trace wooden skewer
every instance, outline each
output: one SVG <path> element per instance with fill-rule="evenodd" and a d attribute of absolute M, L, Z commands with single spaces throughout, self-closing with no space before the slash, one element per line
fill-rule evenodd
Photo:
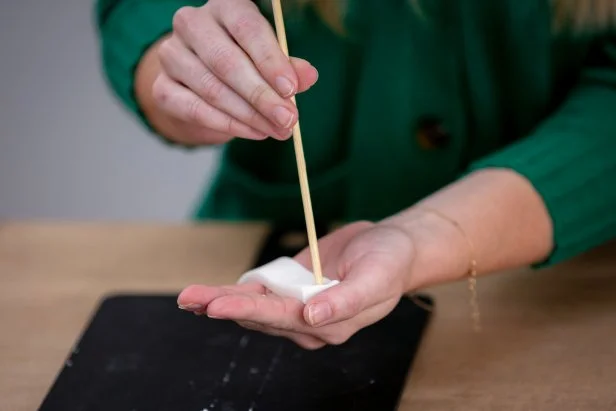
<path fill-rule="evenodd" d="M 309 245 L 311 254 L 314 278 L 317 284 L 322 284 L 322 274 L 315 226 L 311 201 L 307 174 L 302 142 L 299 120 L 295 124 L 293 131 L 293 137 L 300 184 L 304 211 L 306 222 Z M 289 53 L 287 41 L 283 13 L 280 0 L 272 0 L 276 30 L 279 44 L 286 56 L 289 57 Z M 294 95 L 291 99 L 296 106 L 296 100 Z"/>

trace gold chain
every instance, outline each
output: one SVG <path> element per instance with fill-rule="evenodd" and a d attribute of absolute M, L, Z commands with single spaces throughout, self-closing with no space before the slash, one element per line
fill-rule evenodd
<path fill-rule="evenodd" d="M 468 274 L 468 288 L 470 292 L 470 298 L 471 318 L 473 323 L 473 327 L 476 332 L 481 331 L 481 320 L 477 294 L 477 262 L 475 258 L 475 249 L 473 243 L 459 223 L 436 209 L 421 207 L 421 210 L 432 213 L 454 225 L 456 228 L 462 235 L 465 239 L 468 245 L 470 253 L 470 260 Z"/>
<path fill-rule="evenodd" d="M 469 290 L 471 294 L 470 300 L 471 312 L 471 316 L 473 323 L 474 330 L 477 332 L 481 331 L 481 324 L 480 311 L 478 302 L 477 291 L 477 278 L 476 261 L 472 259 L 471 263 L 471 267 L 469 275 L 468 283 Z"/>

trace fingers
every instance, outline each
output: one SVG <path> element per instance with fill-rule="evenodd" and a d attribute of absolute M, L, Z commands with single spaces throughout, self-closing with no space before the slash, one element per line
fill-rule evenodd
<path fill-rule="evenodd" d="M 316 336 L 323 341 L 330 345 L 340 345 L 346 343 L 358 331 L 377 322 L 392 311 L 395 307 L 399 299 L 394 298 L 383 302 L 363 311 L 359 314 L 351 319 L 327 325 L 313 329 L 312 335 Z"/>
<path fill-rule="evenodd" d="M 260 295 L 256 293 L 237 293 L 218 297 L 209 304 L 207 308 L 208 315 L 215 318 L 227 319 L 235 321 L 245 321 L 262 324 L 262 325 L 281 330 L 300 332 L 309 328 L 305 323 L 302 314 L 303 305 L 300 301 L 289 298 L 282 298 L 273 294 L 264 295 Z"/>
<path fill-rule="evenodd" d="M 309 335 L 290 332 L 280 330 L 265 326 L 261 324 L 247 321 L 241 321 L 237 324 L 245 328 L 273 336 L 286 338 L 292 341 L 304 349 L 313 350 L 319 349 L 325 346 L 326 342 L 316 337 Z"/>
<path fill-rule="evenodd" d="M 174 81 L 162 71 L 154 83 L 152 91 L 153 96 L 159 107 L 174 117 L 184 122 L 194 123 L 217 132 L 253 140 L 262 140 L 268 137 L 266 134 L 252 128 L 223 112 L 204 101 L 192 91 Z"/>
<path fill-rule="evenodd" d="M 257 69 L 268 84 L 274 88 L 280 96 L 287 98 L 292 96 L 298 91 L 299 83 L 295 70 L 279 46 L 277 38 L 272 28 L 256 7 L 238 7 L 237 0 L 223 2 L 213 11 L 213 15 L 251 59 Z"/>
<path fill-rule="evenodd" d="M 398 301 L 394 298 L 380 303 L 359 313 L 355 317 L 319 327 L 312 327 L 306 324 L 302 317 L 303 304 L 298 300 L 282 298 L 272 294 L 263 295 L 265 291 L 260 284 L 246 284 L 237 286 L 221 287 L 191 286 L 184 290 L 178 298 L 178 304 L 180 308 L 200 314 L 206 313 L 211 318 L 230 320 L 234 321 L 246 328 L 276 336 L 288 338 L 306 349 L 318 349 L 327 344 L 332 345 L 339 345 L 344 343 L 359 330 L 376 322 L 393 309 Z"/>
<path fill-rule="evenodd" d="M 267 135 L 284 141 L 292 135 L 292 128 L 298 118 L 297 109 L 288 97 L 309 89 L 318 80 L 318 71 L 303 59 L 289 59 L 281 50 L 273 29 L 254 3 L 244 0 L 211 0 L 201 7 L 183 7 L 176 12 L 173 19 L 173 34 L 158 46 L 158 54 L 163 73 L 156 82 L 157 104 L 165 113 L 190 125 L 197 124 L 207 130 L 204 142 L 229 140 L 228 136 L 253 139 L 264 139 Z M 181 129 L 179 134 L 185 134 L 187 130 Z"/>
<path fill-rule="evenodd" d="M 195 125 L 191 123 L 184 122 L 170 116 L 160 120 L 168 122 L 167 130 L 170 130 L 168 136 L 173 138 L 177 142 L 190 146 L 190 145 L 215 144 L 223 144 L 236 137 L 232 135 L 219 132 L 206 128 Z"/>
<path fill-rule="evenodd" d="M 307 323 L 314 327 L 320 327 L 331 323 L 340 322 L 351 318 L 362 312 L 368 305 L 368 297 L 358 286 L 347 281 L 342 281 L 340 284 L 321 293 L 306 305 L 303 311 L 303 315 Z"/>
<path fill-rule="evenodd" d="M 213 287 L 201 285 L 193 285 L 186 288 L 179 294 L 177 302 L 180 308 L 192 311 L 204 311 L 213 300 L 220 297 L 240 293 L 252 293 L 256 295 L 260 295 L 265 293 L 265 288 L 261 285 L 257 283 L 246 283 L 246 284 L 221 287 Z"/>
<path fill-rule="evenodd" d="M 243 320 L 235 322 L 246 328 L 275 336 L 279 336 L 291 339 L 302 347 L 312 349 L 316 349 L 320 348 L 324 345 L 340 345 L 346 343 L 357 331 L 373 324 L 378 321 L 390 312 L 396 305 L 399 299 L 394 298 L 370 308 L 362 312 L 357 316 L 351 319 L 317 328 L 306 328 L 289 330 L 277 328 L 257 322 Z"/>
<path fill-rule="evenodd" d="M 289 136 L 291 130 L 282 130 L 276 127 L 259 113 L 241 97 L 209 71 L 196 55 L 187 48 L 177 36 L 172 36 L 159 45 L 159 57 L 166 74 L 178 83 L 183 84 L 191 90 L 207 103 L 241 122 L 246 125 L 267 135 L 276 136 L 281 139 Z"/>
<path fill-rule="evenodd" d="M 314 327 L 320 327 L 328 324 L 341 322 L 352 318 L 364 311 L 390 298 L 396 294 L 397 288 L 390 290 L 389 277 L 383 273 L 383 267 L 376 258 L 364 257 L 352 263 L 348 268 L 349 272 L 340 274 L 345 279 L 339 284 L 320 293 L 311 299 L 304 308 L 303 314 L 307 323 Z"/>
<path fill-rule="evenodd" d="M 202 19 L 197 20 L 197 15 L 185 9 L 180 9 L 174 19 L 174 29 L 199 57 L 206 67 L 219 79 L 233 90 L 260 113 L 279 128 L 287 130 L 293 126 L 298 118 L 297 109 L 289 100 L 282 97 L 263 79 L 251 60 L 246 54 L 229 36 L 222 27 L 221 27 L 206 14 Z M 264 21 L 264 17 L 259 14 L 258 18 Z"/>
<path fill-rule="evenodd" d="M 299 58 L 291 57 L 290 61 L 294 68 L 299 78 L 299 82 L 298 93 L 304 92 L 311 88 L 317 81 L 319 76 L 317 69 L 313 66 L 307 61 Z"/>

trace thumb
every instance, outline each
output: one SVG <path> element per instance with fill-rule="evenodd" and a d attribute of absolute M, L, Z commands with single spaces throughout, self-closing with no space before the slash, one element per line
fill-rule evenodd
<path fill-rule="evenodd" d="M 369 294 L 365 290 L 365 284 L 362 284 L 358 279 L 348 278 L 338 284 L 326 290 L 309 300 L 304 309 L 303 315 L 306 322 L 313 327 L 321 326 L 346 320 L 355 316 L 373 304 L 369 300 Z"/>
<path fill-rule="evenodd" d="M 310 88 L 317 82 L 318 78 L 318 70 L 307 61 L 303 59 L 295 57 L 291 57 L 290 60 L 297 74 L 299 81 L 299 86 L 297 92 L 300 93 L 307 91 Z"/>

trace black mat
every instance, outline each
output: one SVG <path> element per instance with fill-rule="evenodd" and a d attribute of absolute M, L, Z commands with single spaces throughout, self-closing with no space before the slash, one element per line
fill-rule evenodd
<path fill-rule="evenodd" d="M 176 307 L 176 295 L 161 296 L 119 295 L 105 299 L 76 345 L 42 405 L 40 411 L 96 411 L 100 410 L 153 411 L 261 411 L 327 411 L 331 410 L 384 411 L 395 410 L 423 331 L 429 317 L 428 313 L 407 299 L 403 299 L 394 311 L 383 320 L 361 331 L 343 345 L 327 347 L 316 351 L 305 351 L 287 340 L 245 330 L 231 322 L 213 320 L 183 312 Z M 431 303 L 430 298 L 422 297 L 425 303 Z"/>

